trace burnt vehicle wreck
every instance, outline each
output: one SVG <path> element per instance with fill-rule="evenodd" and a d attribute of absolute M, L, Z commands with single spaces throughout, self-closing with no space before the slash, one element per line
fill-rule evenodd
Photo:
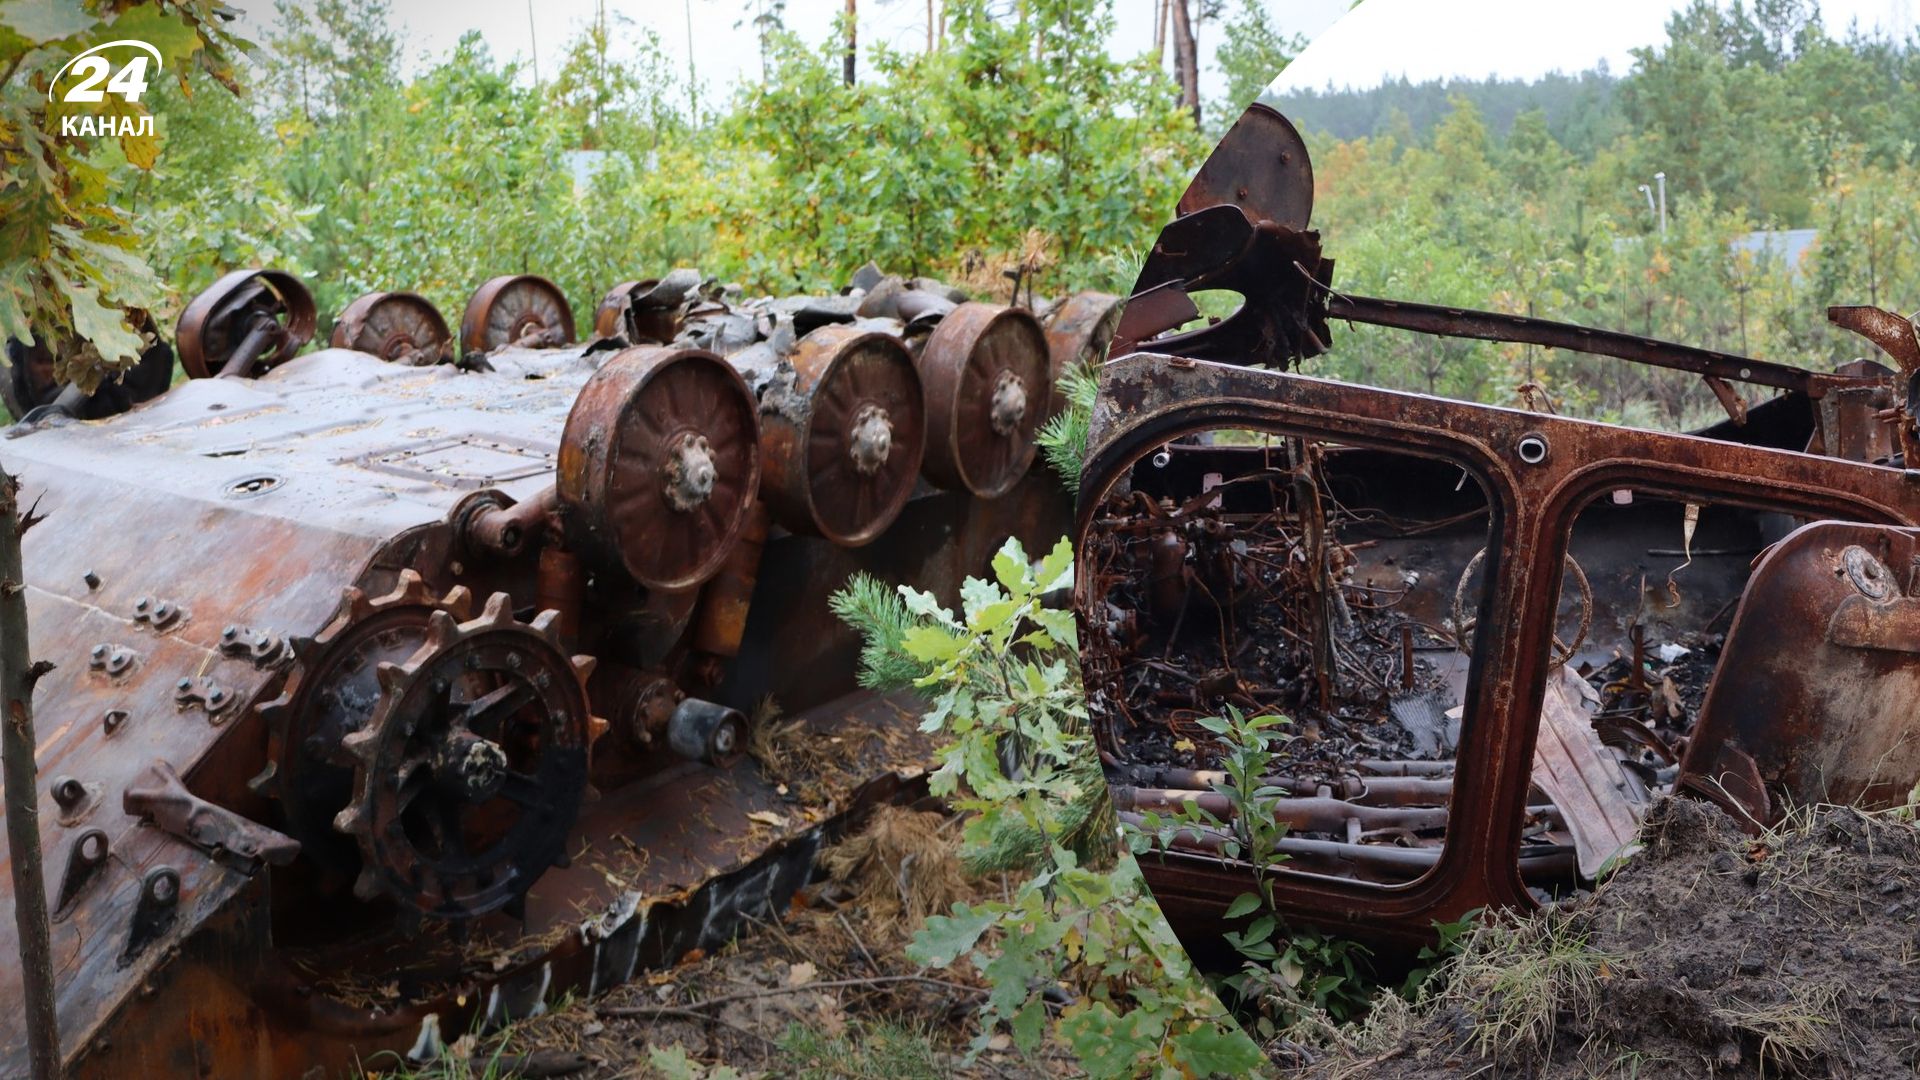
<path fill-rule="evenodd" d="M 857 569 L 949 596 L 1012 535 L 1037 545 L 1066 530 L 1069 506 L 1057 479 L 1029 469 L 1058 364 L 1103 348 L 1112 321 L 981 303 L 934 284 L 871 276 L 845 296 L 749 300 L 685 272 L 612 289 L 584 339 L 560 290 L 529 274 L 485 282 L 455 327 L 412 292 L 371 293 L 340 313 L 328 348 L 302 352 L 319 325 L 312 295 L 291 274 L 244 270 L 226 276 L 187 306 L 176 332 L 186 382 L 100 420 L 66 402 L 8 430 L 0 450 L 41 519 L 23 539 L 33 656 L 55 665 L 37 691 L 41 842 L 48 868 L 56 999 L 69 1076 L 328 1076 L 384 1051 L 431 1060 L 445 1043 L 724 943 L 811 880 L 816 852 L 877 805 L 925 796 L 912 751 L 847 756 L 859 776 L 826 805 L 802 806 L 745 758 L 756 704 L 770 698 L 810 725 L 913 729 L 912 703 L 855 692 L 858 638 L 832 618 L 826 598 Z M 23 1015 L 0 1018 L 5 1074 L 24 1069 Z M 0 1001 L 21 1001 L 20 968 L 0 972 Z"/>
<path fill-rule="evenodd" d="M 1344 295 L 1309 223 L 1314 182 L 1304 143 L 1284 117 L 1256 105 L 1202 167 L 1148 258 L 1101 377 L 1076 522 L 1084 671 L 1095 735 L 1122 820 L 1162 825 L 1170 812 L 1198 804 L 1221 821 L 1175 829 L 1168 849 L 1141 856 L 1148 883 L 1190 951 L 1219 954 L 1224 911 L 1263 872 L 1286 918 L 1402 951 L 1476 908 L 1525 908 L 1587 888 L 1631 847 L 1650 799 L 1671 791 L 1710 800 L 1755 829 L 1809 802 L 1900 806 L 1920 778 L 1920 728 L 1910 708 L 1920 684 L 1920 472 L 1914 472 L 1920 341 L 1908 319 L 1872 308 L 1833 308 L 1832 321 L 1869 339 L 1879 353 L 1826 372 L 1545 320 Z M 1566 349 L 1698 374 L 1727 412 L 1725 421 L 1690 435 L 1639 429 L 1313 378 L 1292 368 L 1332 348 L 1339 322 Z M 1224 789 L 1214 736 L 1197 723 L 1230 710 L 1287 716 L 1270 777 L 1285 862 L 1255 871 Z M 1198 329 L 1194 293 L 1237 292 L 1238 310 Z"/>

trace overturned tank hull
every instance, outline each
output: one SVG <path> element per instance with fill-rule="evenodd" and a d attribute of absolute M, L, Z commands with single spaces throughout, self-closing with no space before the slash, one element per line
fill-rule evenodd
<path fill-rule="evenodd" d="M 912 702 L 856 693 L 857 640 L 831 617 L 825 599 L 857 569 L 950 595 L 1011 535 L 1041 545 L 1067 528 L 1065 496 L 1050 477 L 1024 474 L 994 499 L 919 482 L 917 445 L 869 438 L 855 448 L 879 469 L 895 452 L 914 456 L 853 545 L 784 528 L 763 503 L 762 403 L 736 367 L 711 350 L 609 336 L 575 344 L 563 299 L 526 277 L 490 282 L 468 312 L 458 363 L 445 323 L 409 293 L 372 295 L 336 339 L 382 349 L 298 351 L 313 323 L 297 282 L 238 274 L 190 311 L 180 339 L 199 376 L 128 413 L 92 423 L 49 421 L 13 428 L 0 453 L 44 518 L 23 537 L 33 654 L 55 665 L 36 693 L 41 818 L 62 1051 L 74 1076 L 301 1075 L 394 1054 L 425 1061 L 452 1039 L 724 943 L 750 918 L 778 910 L 813 873 L 813 854 L 878 804 L 921 799 L 917 746 L 901 740 L 859 762 L 873 781 L 836 792 L 831 805 L 802 806 L 743 759 L 757 706 L 769 700 L 813 727 L 911 728 Z M 24 1068 L 22 1016 L 0 1018 L 1 1073 Z M 888 387 L 896 414 L 921 409 L 911 366 Z M 854 434 L 815 431 L 815 464 L 847 449 Z M 18 968 L 0 973 L 0 1002 L 21 1000 Z M 876 426 L 857 400 L 835 406 Z"/>

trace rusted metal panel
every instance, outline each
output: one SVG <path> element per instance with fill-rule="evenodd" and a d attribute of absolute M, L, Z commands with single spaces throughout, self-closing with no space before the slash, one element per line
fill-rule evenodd
<path fill-rule="evenodd" d="M 1781 806 L 1826 802 L 1880 808 L 1903 804 L 1920 778 L 1920 730 L 1911 707 L 1920 691 L 1920 623 L 1915 622 L 1913 590 L 1920 581 L 1920 543 L 1912 529 L 1830 521 L 1806 525 L 1761 556 L 1728 633 L 1727 644 L 1682 766 L 1682 784 L 1756 823 L 1766 823 Z"/>
<path fill-rule="evenodd" d="M 1595 696 L 1591 687 L 1573 671 L 1562 666 L 1549 680 L 1543 699 L 1539 732 L 1535 745 L 1533 780 L 1555 807 L 1573 839 L 1581 876 L 1595 880 L 1605 865 L 1628 854 L 1635 843 L 1648 798 L 1645 788 L 1631 778 L 1618 760 L 1609 755 L 1595 731 L 1586 701 Z"/>
<path fill-rule="evenodd" d="M 1215 205 L 1241 206 L 1250 218 L 1270 221 L 1297 230 L 1305 229 L 1310 219 L 1315 193 L 1312 166 L 1305 142 L 1291 122 L 1273 108 L 1255 102 L 1236 121 L 1202 165 L 1176 207 L 1176 214 L 1183 217 Z"/>

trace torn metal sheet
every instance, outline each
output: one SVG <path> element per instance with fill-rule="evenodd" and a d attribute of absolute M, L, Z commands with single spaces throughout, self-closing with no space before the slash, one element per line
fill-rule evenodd
<path fill-rule="evenodd" d="M 1557 809 L 1576 847 L 1580 872 L 1586 879 L 1597 879 L 1605 866 L 1631 854 L 1650 798 L 1646 788 L 1628 773 L 1595 732 L 1591 711 L 1599 702 L 1593 688 L 1573 670 L 1563 667 L 1547 685 L 1542 701 L 1540 725 L 1534 752 L 1533 782 Z"/>

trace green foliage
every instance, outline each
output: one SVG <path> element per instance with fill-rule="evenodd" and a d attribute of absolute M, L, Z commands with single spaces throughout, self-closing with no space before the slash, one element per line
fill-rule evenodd
<path fill-rule="evenodd" d="M 862 687 L 885 692 L 910 686 L 928 673 L 927 667 L 907 653 L 901 643 L 907 631 L 916 624 L 897 592 L 864 572 L 857 572 L 830 598 L 829 605 L 833 615 L 860 633 L 863 643 L 858 680 Z"/>
<path fill-rule="evenodd" d="M 1047 462 L 1069 491 L 1077 494 L 1088 448 L 1091 415 L 1098 388 L 1097 371 L 1094 367 L 1081 365 L 1068 368 L 1062 372 L 1059 388 L 1066 400 L 1066 408 L 1049 419 L 1039 432 L 1036 440 Z"/>
<path fill-rule="evenodd" d="M 74 334 L 89 344 L 79 349 L 57 348 L 57 375 L 91 388 L 102 376 L 130 365 L 144 348 L 128 309 L 147 310 L 160 306 L 165 294 L 140 250 L 141 235 L 117 192 L 117 179 L 151 169 L 161 146 L 157 123 L 152 134 L 139 133 L 137 121 L 152 116 L 146 105 L 109 94 L 101 104 L 67 103 L 49 84 L 70 57 L 96 45 L 125 38 L 146 41 L 160 52 L 159 73 L 169 71 L 181 92 L 209 79 L 235 87 L 229 52 L 246 45 L 221 28 L 216 0 L 182 0 L 164 5 L 82 5 L 76 0 L 0 3 L 0 338 L 62 342 Z M 64 134 L 61 119 L 102 115 L 133 120 L 133 133 L 111 138 Z"/>
<path fill-rule="evenodd" d="M 1285 101 L 1310 132 L 1318 191 L 1314 223 L 1338 260 L 1337 289 L 1585 323 L 1824 369 L 1861 355 L 1864 345 L 1823 318 L 1829 304 L 1872 303 L 1907 311 L 1920 304 L 1920 139 L 1920 35 L 1902 41 L 1828 33 L 1810 2 L 1747 6 L 1698 2 L 1674 16 L 1664 43 L 1638 52 L 1633 70 L 1618 80 L 1598 73 L 1526 84 L 1388 85 L 1362 95 L 1310 95 Z M 1708 424 L 1726 415 L 1696 376 L 1526 346 L 1427 338 L 1372 327 L 1340 325 L 1333 350 L 1307 369 L 1334 377 L 1502 404 L 1515 402 L 1523 385 L 1544 390 L 1564 413 L 1669 428 Z M 1735 244 L 1757 229 L 1818 228 L 1819 242 L 1798 266 L 1787 266 L 1778 251 L 1743 249 Z M 1665 232 L 1639 189 L 1666 173 L 1668 216 Z"/>
<path fill-rule="evenodd" d="M 1276 746 L 1290 737 L 1278 730 L 1289 722 L 1277 714 L 1249 717 L 1230 706 L 1225 716 L 1199 720 L 1200 725 L 1214 735 L 1222 778 L 1212 787 L 1228 804 L 1224 818 L 1192 800 L 1170 814 L 1144 813 L 1140 824 L 1124 826 L 1128 848 L 1137 853 L 1167 848 L 1181 832 L 1200 831 L 1222 836 L 1221 854 L 1247 863 L 1255 889 L 1236 897 L 1223 916 L 1240 927 L 1223 931 L 1223 938 L 1242 958 L 1241 968 L 1219 980 L 1243 1018 L 1262 1039 L 1273 1039 L 1310 1013 L 1322 1013 L 1339 1022 L 1364 1014 L 1375 992 L 1365 948 L 1355 942 L 1286 923 L 1276 905 L 1272 872 L 1288 860 L 1280 844 L 1288 832 L 1275 803 L 1287 793 L 1263 780 L 1276 772 Z"/>
<path fill-rule="evenodd" d="M 867 634 L 870 655 L 877 632 L 897 636 L 876 655 L 904 652 L 923 667 L 916 683 L 932 705 L 924 726 L 946 737 L 932 787 L 972 814 L 963 835 L 963 858 L 976 870 L 1019 865 L 1027 874 L 1006 900 L 956 905 L 950 914 L 930 917 L 908 950 L 913 962 L 942 967 L 966 963 L 990 982 L 975 1052 L 1003 1025 L 1021 1049 L 1033 1050 L 1051 1029 L 1094 1077 L 1245 1075 L 1265 1064 L 1259 1049 L 1238 1030 L 1202 979 L 1198 978 L 1148 893 L 1131 856 L 1113 857 L 1111 809 L 1086 727 L 1073 615 L 1045 607 L 1041 597 L 1072 582 L 1072 547 L 1064 540 L 1035 565 L 1013 540 L 993 559 L 993 581 L 966 580 L 957 614 L 929 594 L 901 587 L 898 602 L 912 623 L 902 626 L 896 612 L 876 611 L 869 583 L 854 582 L 836 598 L 836 609 Z M 1074 1002 L 1053 1015 L 1046 994 L 1053 985 L 1069 988 Z"/>
<path fill-rule="evenodd" d="M 1415 965 L 1408 973 L 1399 990 L 1400 995 L 1409 1001 L 1417 1001 L 1435 975 L 1443 970 L 1448 960 L 1463 951 L 1467 933 L 1478 925 L 1483 909 L 1477 908 L 1456 920 L 1447 922 L 1434 921 L 1436 940 L 1423 946 L 1418 952 Z"/>
<path fill-rule="evenodd" d="M 986 293 L 1004 290 L 1003 268 L 1035 266 L 1041 292 L 1124 288 L 1164 214 L 1206 148 L 1166 77 L 1149 60 L 1117 61 L 1106 53 L 1112 0 L 1035 0 L 1018 19 L 980 0 L 947 3 L 947 40 L 931 53 L 868 49 L 859 86 L 843 86 L 839 40 L 809 46 L 780 28 L 780 4 L 756 4 L 767 74 L 705 112 L 654 36 L 611 15 L 596 17 L 569 41 L 562 66 L 537 82 L 472 36 L 407 78 L 388 0 L 284 2 L 249 75 L 262 90 L 247 101 L 157 85 L 149 95 L 168 152 L 48 140 L 41 71 L 112 28 L 82 13 L 63 23 L 32 5 L 0 5 L 0 48 L 29 50 L 19 76 L 6 82 L 0 134 L 7 174 L 34 182 L 0 188 L 0 332 L 79 325 L 111 354 L 129 349 L 117 309 L 143 305 L 170 317 L 184 299 L 233 266 L 274 264 L 304 276 L 326 318 L 366 291 L 411 288 L 454 318 L 478 283 L 501 272 L 538 272 L 557 282 L 583 318 L 610 284 L 690 265 L 758 291 L 833 291 L 869 259 L 893 271 L 944 276 Z M 209 0 L 121 13 L 153 40 L 176 43 L 167 69 L 201 66 L 229 80 L 224 37 L 194 38 Z M 32 43 L 7 28 L 16 19 L 31 33 L 65 35 Z M 36 173 L 36 153 L 59 167 Z M 153 20 L 179 20 L 178 35 Z"/>
<path fill-rule="evenodd" d="M 1218 106 L 1210 111 L 1219 134 L 1223 134 L 1246 106 L 1260 97 L 1307 43 L 1304 35 L 1283 35 L 1274 24 L 1271 5 L 1260 0 L 1241 0 L 1239 7 L 1223 29 L 1222 39 L 1216 50 L 1215 61 L 1226 80 L 1226 93 Z"/>

